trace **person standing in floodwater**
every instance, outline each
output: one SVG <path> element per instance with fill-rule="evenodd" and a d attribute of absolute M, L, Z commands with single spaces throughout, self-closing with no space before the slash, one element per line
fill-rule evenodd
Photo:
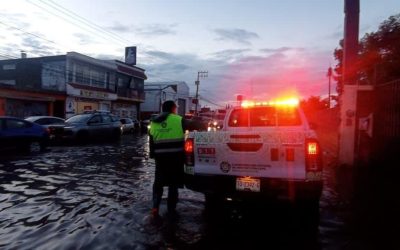
<path fill-rule="evenodd" d="M 184 170 L 184 120 L 181 116 L 177 115 L 177 106 L 174 101 L 168 100 L 163 103 L 162 108 L 162 113 L 151 121 L 149 134 L 150 136 L 150 157 L 155 159 L 156 168 L 153 189 L 153 206 L 151 212 L 153 218 L 159 217 L 159 209 L 163 193 L 163 187 L 168 185 L 168 195 L 167 204 L 168 214 L 172 215 L 176 215 L 176 207 L 179 195 L 178 190 L 179 188 L 183 188 Z"/>

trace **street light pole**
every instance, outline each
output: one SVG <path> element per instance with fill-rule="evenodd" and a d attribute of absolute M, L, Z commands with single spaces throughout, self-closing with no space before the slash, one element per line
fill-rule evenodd
<path fill-rule="evenodd" d="M 198 74 L 196 82 L 195 80 L 196 88 L 196 95 L 195 99 L 196 97 L 195 110 L 195 116 L 199 115 L 198 114 L 198 102 L 199 102 L 198 98 L 198 94 L 200 81 L 200 77 L 203 77 L 204 78 L 208 76 L 208 71 L 198 71 Z"/>
<path fill-rule="evenodd" d="M 332 71 L 332 67 L 330 67 L 329 66 L 327 75 L 328 77 L 328 107 L 330 110 L 331 104 L 331 83 Z"/>

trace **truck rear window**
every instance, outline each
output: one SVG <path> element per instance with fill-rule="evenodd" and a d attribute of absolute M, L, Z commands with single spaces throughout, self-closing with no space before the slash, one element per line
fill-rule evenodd
<path fill-rule="evenodd" d="M 245 127 L 249 126 L 252 127 L 259 127 L 282 126 L 296 126 L 301 125 L 301 120 L 299 116 L 298 109 L 291 107 L 278 107 L 280 108 L 272 107 L 255 107 L 253 108 L 249 108 L 239 109 L 233 110 L 229 118 L 228 125 L 231 127 Z"/>

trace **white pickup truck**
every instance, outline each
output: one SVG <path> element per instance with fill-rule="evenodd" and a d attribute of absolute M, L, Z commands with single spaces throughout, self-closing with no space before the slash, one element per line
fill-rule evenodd
<path fill-rule="evenodd" d="M 318 212 L 319 200 L 322 190 L 322 163 L 321 150 L 315 133 L 310 127 L 303 112 L 295 99 L 270 102 L 243 102 L 241 106 L 234 107 L 228 110 L 221 130 L 205 132 L 189 132 L 186 137 L 185 144 L 185 186 L 189 189 L 204 193 L 207 202 L 225 198 L 242 200 L 248 197 L 283 199 L 293 201 L 300 201 L 313 211 Z"/>

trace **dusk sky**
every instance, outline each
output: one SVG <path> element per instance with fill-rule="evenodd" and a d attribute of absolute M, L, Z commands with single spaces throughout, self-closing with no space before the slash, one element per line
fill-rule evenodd
<path fill-rule="evenodd" d="M 69 0 L 50 1 L 42 0 L 3 0 L 0 9 L 0 58 L 11 57 L 19 57 L 20 50 L 25 50 L 30 57 L 64 54 L 70 50 L 98 58 L 123 60 L 125 46 L 138 46 L 138 65 L 146 70 L 148 82 L 163 81 L 185 81 L 194 93 L 197 70 L 209 70 L 208 78 L 201 79 L 200 95 L 210 101 L 222 104 L 226 101 L 234 100 L 236 94 L 243 94 L 248 98 L 268 99 L 283 93 L 294 92 L 303 97 L 314 95 L 326 95 L 328 91 L 328 81 L 325 73 L 330 65 L 336 65 L 332 54 L 343 34 L 344 11 L 344 0 L 205 0 L 201 1 L 187 0 L 145 0 L 135 1 L 129 0 L 97 1 Z M 400 0 L 361 0 L 360 23 L 360 38 L 367 32 L 376 31 L 380 23 L 392 15 L 400 13 Z"/>

